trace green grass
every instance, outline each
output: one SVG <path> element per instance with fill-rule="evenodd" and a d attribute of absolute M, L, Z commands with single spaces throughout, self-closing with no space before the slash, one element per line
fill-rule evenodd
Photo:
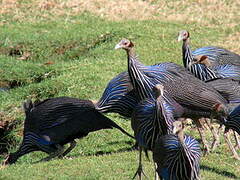
<path fill-rule="evenodd" d="M 16 142 L 8 149 L 12 152 L 16 150 L 17 146 L 21 141 L 22 124 L 24 117 L 21 107 L 22 102 L 28 98 L 37 99 L 43 99 L 51 97 L 68 96 L 95 100 L 99 99 L 109 80 L 119 73 L 127 70 L 127 59 L 124 51 L 114 51 L 114 46 L 123 37 L 132 39 L 142 62 L 147 65 L 168 61 L 181 64 L 181 43 L 176 42 L 177 32 L 182 29 L 188 29 L 192 35 L 192 48 L 216 44 L 229 32 L 218 28 L 202 27 L 195 23 L 187 24 L 170 21 L 148 20 L 141 21 L 131 20 L 120 22 L 108 21 L 87 13 L 69 17 L 68 21 L 65 21 L 66 17 L 57 17 L 53 20 L 16 22 L 9 17 L 5 17 L 9 22 L 1 27 L 0 38 L 0 82 L 6 86 L 13 87 L 8 91 L 0 92 L 0 110 L 4 115 L 1 119 L 7 118 L 11 121 L 19 121 L 19 127 L 9 134 Z M 34 163 L 47 155 L 40 152 L 34 152 L 20 158 L 15 165 L 7 167 L 0 166 L 0 179 L 130 179 L 134 174 L 137 167 L 138 153 L 129 149 L 135 142 L 114 129 L 115 130 L 105 130 L 93 133 L 78 142 L 77 147 L 64 159 L 34 164 Z M 219 179 L 240 179 L 240 162 L 232 159 L 226 144 L 222 144 L 216 152 L 202 158 L 201 165 L 201 173 L 202 179 L 212 180 Z M 109 117 L 131 133 L 130 122 L 113 113 Z M 12 49 L 30 53 L 30 57 L 26 60 L 18 60 L 23 54 L 8 56 Z M 151 180 L 154 175 L 152 162 L 144 161 L 144 169 Z M 190 134 L 197 138 L 196 129 L 191 129 Z M 48 62 L 54 62 L 50 65 L 44 65 Z"/>

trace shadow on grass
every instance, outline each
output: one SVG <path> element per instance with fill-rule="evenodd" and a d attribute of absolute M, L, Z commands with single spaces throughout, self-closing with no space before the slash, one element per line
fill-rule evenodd
<path fill-rule="evenodd" d="M 105 147 L 106 145 L 109 146 L 120 144 L 127 144 L 131 146 L 129 147 L 121 148 L 115 151 L 98 151 L 95 153 L 91 154 L 87 154 L 84 156 L 98 156 L 111 154 L 123 152 L 127 152 L 135 150 L 134 146 L 133 145 L 133 141 L 116 141 L 112 142 L 109 142 L 104 145 Z"/>
<path fill-rule="evenodd" d="M 72 158 L 76 158 L 82 156 L 88 157 L 91 156 L 99 156 L 113 154 L 123 152 L 128 152 L 136 150 L 134 143 L 131 141 L 116 141 L 114 142 L 110 142 L 103 145 L 106 146 L 110 146 L 120 144 L 127 144 L 130 146 L 128 147 L 120 148 L 116 150 L 105 151 L 99 150 L 99 151 L 92 153 L 87 153 L 83 155 L 80 155 L 76 154 L 68 156 L 68 157 Z M 98 146 L 99 148 L 100 150 L 101 148 L 102 146 Z"/>
<path fill-rule="evenodd" d="M 129 152 L 135 150 L 135 149 L 131 147 L 127 147 L 125 148 L 121 148 L 115 151 L 97 151 L 96 153 L 84 155 L 88 157 L 89 156 L 99 156 L 112 154 L 124 152 Z"/>
<path fill-rule="evenodd" d="M 128 141 L 114 141 L 106 143 L 108 145 L 112 145 L 121 144 L 125 144 L 132 145 L 133 143 L 134 142 L 130 140 Z"/>
<path fill-rule="evenodd" d="M 229 172 L 220 170 L 213 167 L 205 166 L 206 165 L 202 165 L 199 167 L 203 170 L 214 172 L 214 173 L 219 174 L 226 177 L 235 179 L 239 179 L 239 177 L 238 177 L 234 174 Z"/>

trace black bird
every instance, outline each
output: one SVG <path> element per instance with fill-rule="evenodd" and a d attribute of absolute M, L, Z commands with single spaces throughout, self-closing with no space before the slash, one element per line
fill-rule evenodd
<path fill-rule="evenodd" d="M 190 136 L 184 134 L 183 130 L 184 126 L 181 121 L 174 121 L 173 124 L 173 134 L 162 136 L 156 141 L 153 151 L 153 159 L 157 166 L 156 170 L 161 180 L 196 180 L 200 179 L 199 173 L 200 171 L 200 162 L 201 152 L 200 147 L 198 141 Z"/>
<path fill-rule="evenodd" d="M 55 157 L 62 157 L 69 153 L 76 145 L 75 138 L 82 138 L 86 136 L 91 132 L 103 129 L 111 129 L 114 127 L 118 129 L 122 132 L 130 137 L 134 138 L 110 119 L 106 117 L 100 113 L 96 110 L 92 101 L 87 100 L 83 100 L 75 98 L 65 97 L 60 97 L 54 98 L 47 99 L 41 102 L 33 103 L 31 101 L 25 102 L 23 106 L 25 111 L 26 119 L 25 117 L 23 139 L 22 143 L 19 148 L 15 153 L 11 153 L 5 161 L 5 164 L 11 164 L 16 162 L 18 158 L 24 155 L 33 151 L 42 151 L 50 154 L 49 156 L 41 160 L 46 161 L 51 159 Z M 64 153 L 64 145 L 70 142 L 70 146 Z"/>

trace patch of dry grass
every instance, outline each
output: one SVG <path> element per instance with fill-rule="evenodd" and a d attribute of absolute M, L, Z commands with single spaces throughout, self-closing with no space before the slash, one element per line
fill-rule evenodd
<path fill-rule="evenodd" d="M 13 20 L 22 22 L 23 21 L 32 21 L 48 19 L 53 19 L 60 16 L 74 16 L 85 12 L 89 12 L 95 15 L 114 21 L 119 21 L 132 19 L 137 20 L 157 19 L 165 21 L 178 21 L 186 23 L 186 24 L 195 23 L 202 27 L 204 26 L 220 28 L 222 29 L 229 28 L 233 28 L 239 24 L 240 20 L 240 1 L 230 0 L 188 0 L 184 1 L 180 0 L 148 0 L 144 1 L 140 0 L 88 0 L 90 1 L 82 0 L 31 0 L 27 1 L 17 0 L 2 0 L 0 3 L 0 17 L 6 15 L 10 15 Z M 239 37 L 239 33 L 235 33 L 227 37 L 218 44 L 237 52 L 240 52 Z M 7 20 L 1 19 L 0 24 L 7 23 Z"/>
<path fill-rule="evenodd" d="M 9 14 L 26 16 L 36 17 L 40 16 L 45 17 L 50 14 L 59 15 L 75 15 L 87 11 L 102 17 L 112 20 L 116 20 L 135 19 L 139 20 L 148 19 L 155 19 L 155 18 L 174 21 L 182 21 L 188 23 L 195 22 L 201 25 L 213 26 L 226 25 L 230 27 L 237 25 L 240 19 L 240 1 L 230 0 L 189 0 L 185 1 L 179 0 L 172 1 L 164 0 L 149 0 L 145 1 L 139 0 L 91 0 L 87 1 L 83 0 L 44 0 L 28 1 L 28 3 L 21 0 L 2 0 L 0 3 L 0 14 Z"/>
<path fill-rule="evenodd" d="M 222 47 L 226 47 L 225 48 L 230 50 L 238 54 L 240 54 L 240 32 L 236 32 L 232 34 L 230 34 L 225 38 L 221 40 L 218 44 L 218 46 Z"/>
<path fill-rule="evenodd" d="M 84 11 L 88 11 L 94 14 L 98 15 L 102 17 L 105 17 L 111 20 L 115 20 L 136 19 L 141 20 L 145 19 L 154 18 L 157 11 L 155 5 L 152 5 L 148 2 L 144 1 L 128 0 L 129 1 L 123 0 L 124 1 L 115 0 L 111 1 L 107 0 L 94 0 L 90 1 L 78 0 L 74 0 L 72 1 L 68 1 L 64 3 L 66 7 L 71 8 L 72 8 L 74 12 L 78 13 Z"/>
<path fill-rule="evenodd" d="M 129 1 L 125 0 L 121 1 L 115 0 L 110 1 L 108 0 L 92 0 L 88 1 L 82 0 L 40 0 L 32 1 L 28 3 L 24 3 L 20 0 L 3 0 L 0 4 L 0 15 L 7 14 L 11 14 L 15 18 L 20 21 L 26 18 L 50 18 L 54 13 L 54 16 L 71 15 L 76 15 L 83 12 L 89 12 L 96 15 L 112 20 L 139 19 L 138 20 L 148 19 L 152 19 L 157 11 L 156 7 L 148 2 L 142 1 L 129 0 Z"/>
<path fill-rule="evenodd" d="M 140 0 L 88 0 L 90 1 L 82 0 L 31 0 L 27 1 L 17 0 L 2 0 L 0 3 L 0 17 L 2 16 L 0 23 L 0 25 L 9 22 L 3 19 L 5 15 L 11 16 L 12 21 L 32 21 L 50 19 L 54 20 L 57 17 L 65 16 L 66 18 L 70 16 L 75 16 L 84 12 L 88 12 L 90 13 L 112 21 L 119 21 L 132 19 L 137 20 L 158 19 L 164 21 L 179 21 L 187 24 L 196 23 L 196 26 L 203 27 L 205 26 L 223 29 L 232 29 L 238 25 L 240 21 L 240 1 L 230 0 L 188 0 L 184 1 L 180 0 L 148 0 L 144 1 Z M 235 32 L 227 36 L 215 44 L 206 41 L 206 45 L 209 44 L 224 47 L 240 54 L 240 41 L 239 32 Z"/>
<path fill-rule="evenodd" d="M 164 17 L 168 20 L 177 21 L 182 21 L 188 23 L 195 22 L 202 26 L 224 26 L 233 27 L 239 24 L 240 16 L 240 1 L 230 0 L 191 0 L 185 1 L 178 0 L 174 1 L 156 1 L 158 2 L 153 1 L 158 7 L 159 16 L 160 15 Z"/>

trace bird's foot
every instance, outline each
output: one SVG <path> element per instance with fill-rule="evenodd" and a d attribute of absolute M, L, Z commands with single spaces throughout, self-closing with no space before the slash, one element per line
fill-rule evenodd
<path fill-rule="evenodd" d="M 142 180 L 142 173 L 148 180 L 148 178 L 144 172 L 142 166 L 143 165 L 139 165 L 138 169 L 137 170 L 132 179 L 135 179 L 138 174 L 139 180 Z"/>
<path fill-rule="evenodd" d="M 5 166 L 9 164 L 8 162 L 9 158 L 9 156 L 7 156 L 7 158 L 0 164 L 3 166 Z"/>
<path fill-rule="evenodd" d="M 239 150 L 240 148 L 240 144 L 237 144 L 233 147 L 237 150 Z"/>
<path fill-rule="evenodd" d="M 239 160 L 240 160 L 240 158 L 238 154 L 234 154 L 233 157 L 234 159 Z"/>
<path fill-rule="evenodd" d="M 234 132 L 234 136 L 236 143 L 237 144 L 233 147 L 237 150 L 239 150 L 240 148 L 240 141 L 238 133 L 237 135 L 236 132 Z"/>
<path fill-rule="evenodd" d="M 137 142 L 130 148 L 133 150 L 139 150 L 139 147 Z"/>
<path fill-rule="evenodd" d="M 220 144 L 219 140 L 214 140 L 212 143 L 211 148 L 211 152 L 215 151 L 215 150 L 219 145 Z"/>
<path fill-rule="evenodd" d="M 203 152 L 203 154 L 204 156 L 210 154 L 211 150 L 210 152 L 210 149 L 208 145 L 204 145 Z"/>

